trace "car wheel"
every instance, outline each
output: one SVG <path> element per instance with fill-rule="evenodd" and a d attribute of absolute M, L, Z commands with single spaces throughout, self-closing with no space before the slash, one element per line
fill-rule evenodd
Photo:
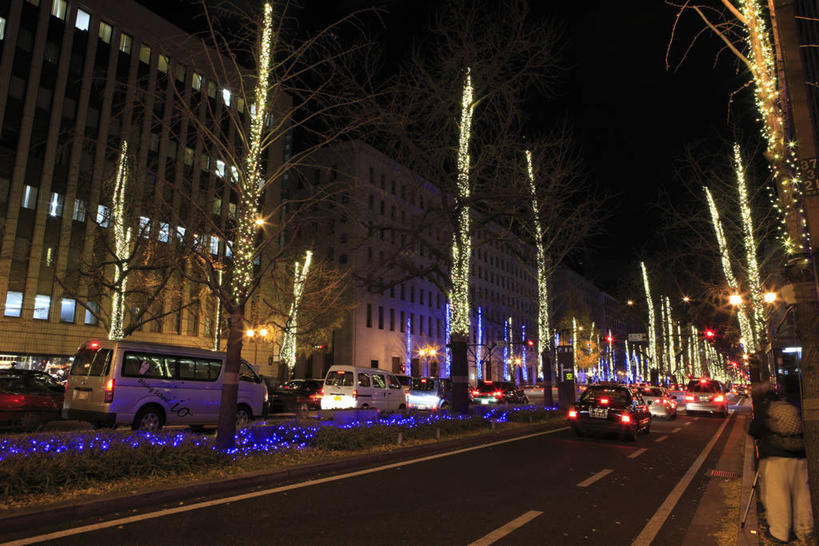
<path fill-rule="evenodd" d="M 398 409 L 400 410 L 404 410 L 406 409 L 406 405 L 402 403 L 403 404 L 400 404 Z"/>
<path fill-rule="evenodd" d="M 448 402 L 443 402 L 439 407 L 440 410 L 446 411 L 449 409 L 449 405 Z"/>
<path fill-rule="evenodd" d="M 155 406 L 148 406 L 140 409 L 136 416 L 132 425 L 132 429 L 147 432 L 155 432 L 160 430 L 164 424 L 165 419 L 163 410 Z"/>
<path fill-rule="evenodd" d="M 622 434 L 624 440 L 632 442 L 637 440 L 637 432 L 636 428 L 632 427 L 628 427 L 628 428 L 624 430 Z"/>
<path fill-rule="evenodd" d="M 651 419 L 649 419 L 649 420 L 643 431 L 645 434 L 649 434 L 650 433 L 651 423 Z"/>
<path fill-rule="evenodd" d="M 235 418 L 236 420 L 236 430 L 240 430 L 247 427 L 252 418 L 252 414 L 250 409 L 245 405 L 240 405 L 237 409 Z"/>

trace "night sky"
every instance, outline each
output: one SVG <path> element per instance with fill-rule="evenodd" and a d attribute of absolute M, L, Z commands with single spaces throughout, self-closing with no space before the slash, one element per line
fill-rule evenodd
<path fill-rule="evenodd" d="M 675 196 L 674 166 L 686 144 L 696 141 L 722 146 L 739 132 L 735 125 L 753 126 L 750 90 L 743 91 L 729 104 L 731 93 L 745 84 L 732 57 L 725 52 L 717 59 L 722 44 L 707 34 L 701 36 L 681 66 L 682 53 L 702 26 L 692 13 L 684 17 L 672 49 L 670 70 L 666 69 L 666 50 L 677 10 L 658 0 L 626 2 L 587 0 L 583 2 L 531 0 L 533 17 L 547 17 L 565 33 L 564 61 L 568 68 L 556 96 L 535 103 L 530 112 L 532 127 L 549 127 L 564 117 L 570 119 L 590 181 L 610 196 L 609 215 L 598 236 L 588 242 L 585 252 L 572 259 L 572 265 L 616 296 L 625 277 L 637 277 L 639 260 L 667 251 L 657 234 L 663 229 L 663 216 L 657 205 L 661 191 Z M 410 41 L 422 31 L 429 11 L 437 4 L 431 0 L 306 0 L 302 1 L 305 25 L 320 25 L 353 10 L 376 5 L 385 7 L 383 40 L 387 62 L 399 62 Z M 186 2 L 173 0 L 139 0 L 184 27 Z M 691 198 L 681 192 L 679 198 Z"/>

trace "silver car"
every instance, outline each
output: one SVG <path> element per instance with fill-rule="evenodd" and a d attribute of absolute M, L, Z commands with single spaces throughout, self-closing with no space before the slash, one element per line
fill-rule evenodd
<path fill-rule="evenodd" d="M 706 412 L 724 417 L 728 416 L 727 405 L 727 397 L 722 383 L 718 381 L 703 378 L 690 381 L 686 389 L 685 400 L 686 413 L 690 414 L 694 412 Z"/>
<path fill-rule="evenodd" d="M 677 414 L 677 401 L 671 398 L 665 387 L 643 387 L 640 391 L 645 402 L 648 406 L 652 417 L 662 418 L 671 420 L 676 418 Z"/>

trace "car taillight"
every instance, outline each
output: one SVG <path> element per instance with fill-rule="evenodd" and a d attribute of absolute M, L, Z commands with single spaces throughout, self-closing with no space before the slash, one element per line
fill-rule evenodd
<path fill-rule="evenodd" d="M 358 395 L 357 390 L 353 390 L 352 395 L 352 396 L 356 400 Z"/>
<path fill-rule="evenodd" d="M 323 395 L 320 393 L 316 393 L 309 395 L 309 398 L 312 399 L 318 399 L 322 398 Z"/>
<path fill-rule="evenodd" d="M 685 398 L 686 401 L 694 401 L 695 397 L 692 395 L 686 395 Z"/>
<path fill-rule="evenodd" d="M 631 419 L 629 415 L 627 414 L 623 414 L 621 417 L 621 422 L 624 423 L 630 423 L 631 421 Z"/>
<path fill-rule="evenodd" d="M 603 405 L 608 405 L 609 403 L 609 399 L 605 398 L 601 398 L 599 401 L 600 404 Z"/>
<path fill-rule="evenodd" d="M 325 394 L 325 389 L 323 388 L 321 389 L 319 394 L 322 396 Z"/>
<path fill-rule="evenodd" d="M 114 378 L 109 378 L 105 386 L 104 403 L 110 403 L 113 401 L 114 393 L 115 382 Z"/>
<path fill-rule="evenodd" d="M 495 391 L 493 394 L 493 396 L 497 397 L 501 397 L 502 396 L 502 392 L 500 391 Z"/>
<path fill-rule="evenodd" d="M 714 403 L 715 402 L 720 402 L 724 401 L 724 396 L 722 395 L 718 395 L 713 398 Z"/>
<path fill-rule="evenodd" d="M 479 396 L 480 394 L 480 392 L 476 389 L 472 391 L 472 395 L 475 396 Z"/>
<path fill-rule="evenodd" d="M 576 410 L 572 409 L 570 409 L 568 413 L 568 417 L 571 418 L 575 418 L 577 417 L 577 413 Z"/>

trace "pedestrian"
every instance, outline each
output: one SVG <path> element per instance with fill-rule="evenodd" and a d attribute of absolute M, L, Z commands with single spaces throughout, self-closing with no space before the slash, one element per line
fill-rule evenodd
<path fill-rule="evenodd" d="M 756 439 L 759 459 L 760 496 L 765 509 L 768 526 L 768 539 L 778 543 L 789 543 L 793 532 L 797 539 L 807 544 L 814 544 L 814 527 L 808 479 L 806 455 L 802 431 L 802 422 L 798 407 L 777 395 L 775 391 L 768 391 L 761 397 L 758 406 L 754 408 L 754 415 L 749 432 Z"/>

